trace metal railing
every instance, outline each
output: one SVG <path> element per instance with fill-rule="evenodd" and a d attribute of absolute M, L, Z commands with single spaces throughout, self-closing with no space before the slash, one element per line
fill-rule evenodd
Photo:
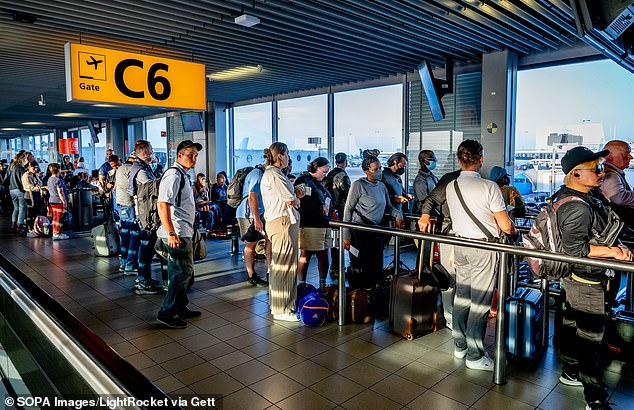
<path fill-rule="evenodd" d="M 398 238 L 406 238 L 422 240 L 429 240 L 440 243 L 471 248 L 488 250 L 500 253 L 499 266 L 506 270 L 508 255 L 519 255 L 559 261 L 627 272 L 634 272 L 634 263 L 617 261 L 612 259 L 584 258 L 549 252 L 532 250 L 518 246 L 487 242 L 471 239 L 409 231 L 337 221 L 331 221 L 329 226 L 340 229 L 338 241 L 339 245 L 339 294 L 345 296 L 344 238 L 341 229 L 352 229 L 379 234 L 395 235 L 395 248 L 398 249 L 399 243 Z M 493 382 L 497 384 L 506 384 L 506 376 L 505 313 L 504 307 L 507 296 L 507 277 L 509 272 L 501 271 L 498 277 L 498 290 L 496 328 L 494 352 L 494 363 Z M 345 297 L 340 297 L 338 307 L 338 325 L 345 325 Z M 542 280 L 541 290 L 547 294 L 547 280 Z M 395 266 L 398 266 L 398 251 L 395 255 Z M 547 311 L 544 311 L 546 325 L 547 323 Z"/>

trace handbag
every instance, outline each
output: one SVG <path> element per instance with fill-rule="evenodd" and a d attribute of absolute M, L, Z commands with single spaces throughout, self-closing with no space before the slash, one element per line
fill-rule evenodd
<path fill-rule="evenodd" d="M 194 261 L 202 260 L 207 257 L 207 250 L 205 241 L 198 229 L 195 229 L 192 239 L 193 247 L 193 257 Z"/>

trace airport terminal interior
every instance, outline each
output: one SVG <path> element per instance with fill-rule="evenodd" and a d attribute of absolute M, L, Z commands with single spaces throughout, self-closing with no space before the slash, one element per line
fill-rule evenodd
<path fill-rule="evenodd" d="M 170 408 L 279 409 L 583 409 L 586 404 L 582 387 L 560 383 L 561 363 L 555 339 L 557 284 L 546 301 L 548 337 L 542 353 L 532 360 L 520 360 L 496 350 L 496 326 L 506 315 L 505 309 L 489 315 L 485 351 L 501 357 L 494 372 L 472 370 L 455 357 L 452 334 L 440 319 L 438 329 L 409 340 L 391 331 L 385 297 L 368 324 L 331 320 L 318 327 L 272 319 L 267 288 L 249 284 L 236 226 L 200 227 L 208 255 L 195 263 L 195 281 L 188 293 L 191 309 L 203 312 L 183 329 L 168 329 L 156 320 L 165 294 L 135 295 L 135 276 L 121 273 L 118 256 L 96 256 L 91 231 L 112 216 L 96 180 L 108 148 L 125 160 L 139 139 L 151 142 L 157 164 L 166 168 L 175 162 L 177 145 L 187 139 L 203 145 L 191 177 L 202 172 L 212 184 L 223 170 L 231 180 L 238 170 L 263 163 L 263 149 L 278 141 L 288 144 L 294 174 L 299 176 L 316 157 L 326 157 L 333 165 L 336 152 L 346 152 L 351 181 L 361 178 L 362 150 L 377 148 L 382 165 L 394 152 L 403 152 L 408 160 L 403 180 L 404 189 L 412 193 L 421 149 L 433 150 L 439 162 L 434 173 L 439 177 L 459 168 L 455 155 L 457 146 L 467 138 L 481 142 L 485 153 L 483 176 L 495 165 L 504 167 L 526 201 L 527 209 L 537 211 L 563 181 L 561 158 L 569 148 L 582 144 L 595 151 L 614 138 L 634 144 L 634 132 L 627 109 L 634 81 L 634 0 L 435 0 L 425 1 L 247 0 L 169 1 L 0 0 L 0 158 L 6 167 L 20 150 L 31 152 L 42 170 L 67 155 L 75 168 L 66 241 L 28 233 L 34 223 L 17 233 L 11 223 L 12 201 L 5 188 L 0 219 L 0 285 L 2 292 L 0 339 L 0 393 L 7 408 L 46 408 L 34 398 L 83 399 L 106 397 L 163 398 Z M 634 373 L 631 356 L 631 322 L 618 328 L 627 344 L 605 343 L 600 363 L 613 409 L 634 408 Z M 377 272 L 400 259 L 408 270 L 416 271 L 418 249 L 410 238 L 390 239 Z M 625 272 L 620 283 L 631 310 L 632 275 Z M 312 258 L 306 282 L 319 286 L 316 258 Z M 161 264 L 158 255 L 152 262 L 152 277 L 161 280 Z M 260 257 L 254 265 L 261 278 L 267 277 L 266 262 Z M 519 284 L 510 269 L 506 293 Z M 625 178 L 634 186 L 634 167 L 625 169 Z M 523 271 L 524 287 L 538 284 Z M 208 397 L 219 401 L 197 406 Z M 530 228 L 531 220 L 515 221 Z"/>

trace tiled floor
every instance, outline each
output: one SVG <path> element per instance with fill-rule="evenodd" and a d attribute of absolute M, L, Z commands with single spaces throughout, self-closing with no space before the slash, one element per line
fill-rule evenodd
<path fill-rule="evenodd" d="M 409 342 L 390 333 L 385 320 L 378 320 L 372 325 L 349 325 L 342 327 L 332 324 L 317 328 L 307 328 L 299 324 L 273 321 L 268 312 L 267 289 L 247 287 L 241 258 L 229 255 L 229 242 L 208 241 L 209 256 L 196 264 L 196 282 L 189 295 L 192 308 L 202 310 L 204 315 L 182 330 L 160 329 L 154 320 L 163 296 L 135 296 L 131 290 L 134 279 L 117 273 L 118 259 L 92 257 L 91 238 L 86 235 L 67 241 L 53 242 L 49 239 L 26 239 L 3 233 L 0 237 L 0 251 L 128 361 L 169 394 L 224 394 L 224 409 L 377 409 L 567 409 L 584 409 L 583 390 L 558 383 L 560 363 L 551 346 L 537 367 L 513 364 L 508 366 L 508 384 L 499 386 L 492 383 L 491 373 L 467 369 L 462 360 L 453 359 L 451 333 L 444 329 Z M 629 364 L 613 361 L 606 366 L 605 379 L 610 387 L 611 401 L 617 409 L 634 408 L 634 372 Z M 313 260 L 308 281 L 317 282 Z M 264 263 L 258 261 L 257 270 L 263 273 Z M 487 339 L 490 349 L 493 338 L 490 333 Z"/>

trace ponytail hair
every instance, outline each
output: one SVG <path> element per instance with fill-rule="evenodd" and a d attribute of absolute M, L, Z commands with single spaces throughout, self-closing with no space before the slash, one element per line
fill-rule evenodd
<path fill-rule="evenodd" d="M 266 159 L 266 165 L 275 165 L 278 161 L 280 156 L 288 152 L 288 148 L 286 144 L 282 142 L 276 142 L 271 144 L 269 148 L 264 149 L 264 155 Z"/>

